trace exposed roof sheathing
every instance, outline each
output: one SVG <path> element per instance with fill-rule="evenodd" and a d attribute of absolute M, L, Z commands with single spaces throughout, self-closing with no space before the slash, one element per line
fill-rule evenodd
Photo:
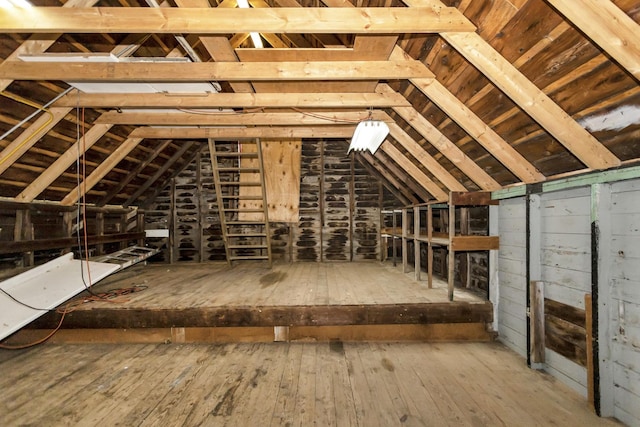
<path fill-rule="evenodd" d="M 252 0 L 250 9 L 239 9 L 235 0 L 170 0 L 158 5 L 153 1 L 71 0 L 64 2 L 34 0 L 31 9 L 0 9 L 0 135 L 0 196 L 19 201 L 46 199 L 72 205 L 84 191 L 90 204 L 144 204 L 150 202 L 156 190 L 184 167 L 208 138 L 338 138 L 348 140 L 357 122 L 370 117 L 386 121 L 392 132 L 376 155 L 355 154 L 405 202 L 441 199 L 449 190 L 494 190 L 511 184 L 540 182 L 557 176 L 624 166 L 640 160 L 640 6 L 637 1 L 559 0 L 364 1 Z M 184 93 L 179 84 L 150 94 L 149 83 L 211 83 L 212 92 Z M 249 33 L 260 32 L 265 48 L 254 49 Z M 111 62 L 94 62 L 101 54 Z"/>

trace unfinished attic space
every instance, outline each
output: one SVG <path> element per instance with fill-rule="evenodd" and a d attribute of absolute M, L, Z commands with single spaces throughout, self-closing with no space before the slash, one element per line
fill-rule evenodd
<path fill-rule="evenodd" d="M 640 426 L 640 1 L 631 0 L 0 0 L 0 390 L 0 425 L 463 426 Z"/>

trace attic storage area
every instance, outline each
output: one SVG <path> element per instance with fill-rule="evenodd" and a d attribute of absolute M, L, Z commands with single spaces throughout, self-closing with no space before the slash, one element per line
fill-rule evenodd
<path fill-rule="evenodd" d="M 0 407 L 2 425 L 44 424 L 391 425 L 640 424 L 638 259 L 640 90 L 640 6 L 633 0 L 362 1 L 227 0 L 114 1 L 104 0 L 7 1 L 0 4 L 0 359 L 6 398 Z"/>

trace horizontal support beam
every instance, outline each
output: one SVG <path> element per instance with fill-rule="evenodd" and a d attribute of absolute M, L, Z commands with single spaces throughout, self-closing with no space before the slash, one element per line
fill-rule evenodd
<path fill-rule="evenodd" d="M 78 240 L 74 237 L 66 238 L 42 239 L 20 241 L 4 242 L 0 248 L 0 254 L 20 253 L 41 250 L 60 249 L 68 247 L 78 247 Z M 145 239 L 145 232 L 140 233 L 125 233 L 111 234 L 99 236 L 88 236 L 88 245 L 126 241 Z"/>
<path fill-rule="evenodd" d="M 413 60 L 404 61 L 362 61 L 340 62 L 319 61 L 299 62 L 202 62 L 198 63 L 134 62 L 111 63 L 107 62 L 62 62 L 52 61 L 38 62 L 6 61 L 0 65 L 0 79 L 27 80 L 40 80 L 78 82 L 118 81 L 125 82 L 152 82 L 245 81 L 265 81 L 284 80 L 307 81 L 311 80 L 336 81 L 424 78 L 432 78 L 433 74 L 427 71 L 421 62 Z"/>
<path fill-rule="evenodd" d="M 258 306 L 252 307 L 203 307 L 146 309 L 132 308 L 125 309 L 111 308 L 94 308 L 90 310 L 76 310 L 64 322 L 63 328 L 153 328 L 176 327 L 283 326 L 363 325 L 435 324 L 446 323 L 491 323 L 493 316 L 490 302 L 443 302 L 441 303 L 425 303 L 357 305 Z M 38 328 L 53 327 L 59 319 L 53 313 L 42 317 L 30 326 Z"/>
<path fill-rule="evenodd" d="M 401 94 L 355 93 L 216 93 L 188 94 L 142 93 L 134 94 L 126 93 L 90 94 L 75 91 L 65 96 L 55 103 L 56 107 L 115 108 L 257 108 L 261 107 L 280 108 L 356 108 L 407 107 L 411 105 Z"/>
<path fill-rule="evenodd" d="M 400 7 L 346 8 L 308 7 L 284 8 L 177 8 L 119 7 L 71 8 L 50 7 L 0 8 L 0 33 L 98 33 L 229 34 L 256 32 L 284 34 L 310 34 L 314 33 L 333 34 L 386 34 L 435 33 L 443 31 L 475 31 L 475 26 L 467 20 L 460 11 L 452 7 L 440 7 L 410 8 Z"/>
<path fill-rule="evenodd" d="M 220 113 L 215 111 L 198 113 L 180 112 L 174 113 L 124 112 L 120 113 L 113 111 L 102 114 L 94 123 L 106 123 L 122 125 L 147 125 L 180 126 L 199 125 L 208 126 L 245 125 L 286 126 L 303 126 L 314 125 L 351 126 L 370 117 L 376 120 L 392 121 L 383 111 L 338 112 L 302 112 L 236 113 L 232 112 Z"/>
<path fill-rule="evenodd" d="M 132 138 L 169 139 L 199 139 L 206 138 L 221 139 L 225 138 L 240 139 L 252 139 L 259 138 L 274 139 L 281 138 L 285 139 L 294 138 L 351 138 L 355 130 L 356 124 L 347 126 L 333 127 L 326 126 L 320 127 L 282 127 L 278 128 L 270 127 L 236 128 L 198 128 L 176 127 L 163 127 L 159 128 L 149 127 L 140 127 L 133 131 L 128 137 Z"/>

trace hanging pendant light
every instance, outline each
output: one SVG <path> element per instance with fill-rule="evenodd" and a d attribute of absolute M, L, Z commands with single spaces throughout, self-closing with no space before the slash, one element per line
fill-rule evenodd
<path fill-rule="evenodd" d="M 382 121 L 369 119 L 358 123 L 349 147 L 348 152 L 369 150 L 373 154 L 374 154 L 388 135 L 389 133 L 389 127 Z"/>

